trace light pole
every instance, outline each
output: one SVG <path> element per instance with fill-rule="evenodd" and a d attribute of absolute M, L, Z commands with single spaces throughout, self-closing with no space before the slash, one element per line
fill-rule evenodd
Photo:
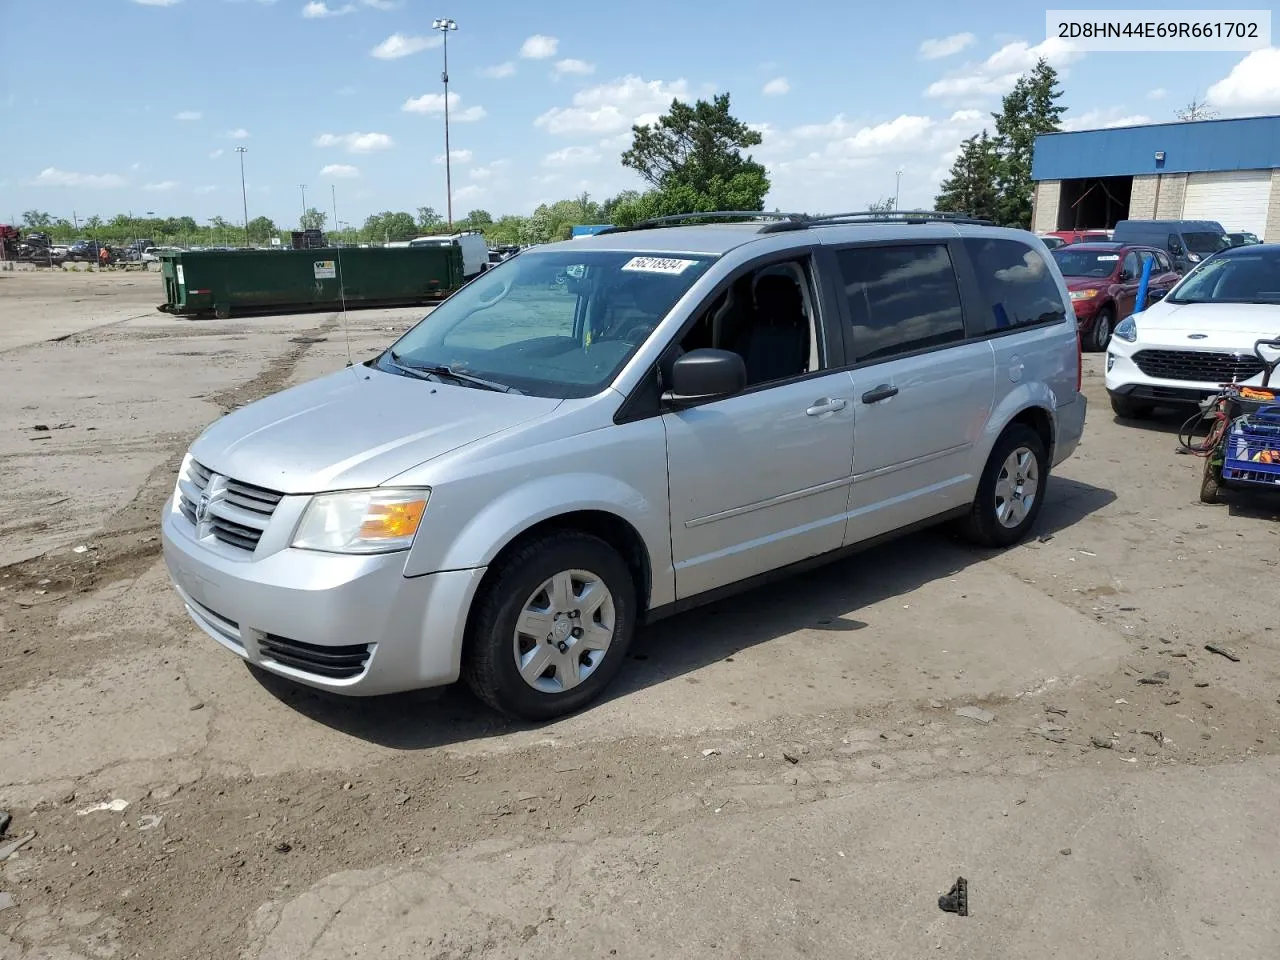
<path fill-rule="evenodd" d="M 903 170 L 900 168 L 895 171 L 895 185 L 894 208 L 895 212 L 899 209 L 900 183 Z"/>
<path fill-rule="evenodd" d="M 245 246 L 249 247 L 249 232 L 247 212 L 247 194 L 245 185 L 244 164 L 244 155 L 247 151 L 247 147 L 243 146 L 236 146 L 235 149 L 240 157 L 240 168 L 242 188 L 242 199 L 244 219 L 245 241 Z"/>
<path fill-rule="evenodd" d="M 299 222 L 300 230 L 304 230 L 305 228 L 306 202 L 305 195 L 306 184 L 299 184 L 302 200 L 302 217 Z"/>
<path fill-rule="evenodd" d="M 445 151 L 447 210 L 448 229 L 452 232 L 451 156 L 450 152 L 449 129 L 448 77 L 447 45 L 448 32 L 457 30 L 457 25 L 454 20 L 446 18 L 438 18 L 433 21 L 432 28 L 442 32 L 444 65 L 442 76 L 444 88 Z"/>

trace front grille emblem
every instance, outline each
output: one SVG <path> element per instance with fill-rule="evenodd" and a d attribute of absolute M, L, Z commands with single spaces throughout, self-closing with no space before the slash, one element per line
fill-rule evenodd
<path fill-rule="evenodd" d="M 1188 339 L 1195 340 L 1202 340 L 1207 338 L 1207 334 L 1198 333 L 1188 335 Z"/>
<path fill-rule="evenodd" d="M 203 524 L 209 519 L 210 499 L 208 495 L 201 495 L 200 499 L 196 507 L 195 516 L 197 524 Z"/>

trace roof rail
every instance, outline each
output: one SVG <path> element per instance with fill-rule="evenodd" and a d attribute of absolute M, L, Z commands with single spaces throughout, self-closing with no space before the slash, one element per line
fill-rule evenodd
<path fill-rule="evenodd" d="M 804 218 L 804 226 L 817 226 L 856 223 L 892 223 L 899 222 L 913 224 L 932 222 L 943 222 L 972 225 L 997 226 L 993 221 L 974 217 L 964 213 L 918 210 L 877 211 L 867 210 L 841 213 L 825 214 Z"/>
<path fill-rule="evenodd" d="M 694 212 L 657 217 L 638 222 L 630 226 L 614 226 L 598 232 L 596 236 L 608 234 L 672 226 L 692 221 L 740 221 L 765 220 L 772 221 L 760 232 L 772 232 L 791 229 L 803 229 L 807 224 L 809 218 L 803 214 L 760 211 L 710 211 L 706 212 Z"/>

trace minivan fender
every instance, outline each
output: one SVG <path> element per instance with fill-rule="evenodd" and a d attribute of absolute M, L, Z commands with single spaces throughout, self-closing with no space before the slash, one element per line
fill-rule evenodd
<path fill-rule="evenodd" d="M 640 490 L 612 476 L 590 473 L 568 473 L 538 478 L 503 493 L 470 518 L 443 548 L 443 554 L 430 542 L 415 544 L 406 562 L 405 576 L 416 576 L 446 570 L 469 569 L 488 566 L 509 543 L 538 524 L 568 514 L 591 511 L 610 514 L 629 524 L 639 534 L 647 553 L 651 573 L 650 602 L 656 605 L 674 600 L 674 574 L 670 562 L 670 535 L 667 503 L 655 503 Z"/>
<path fill-rule="evenodd" d="M 1056 410 L 1058 403 L 1053 390 L 1042 381 L 1030 381 L 1017 385 L 1005 395 L 993 410 L 984 432 L 981 447 L 981 462 L 976 466 L 980 472 L 997 440 L 1009 425 L 1027 410 L 1038 409 L 1047 416 L 1050 430 L 1050 444 L 1046 452 L 1051 463 L 1053 458 L 1053 444 L 1057 436 Z"/>

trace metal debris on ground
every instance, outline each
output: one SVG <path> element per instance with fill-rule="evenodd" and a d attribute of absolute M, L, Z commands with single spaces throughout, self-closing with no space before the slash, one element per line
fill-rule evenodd
<path fill-rule="evenodd" d="M 1240 658 L 1231 648 L 1213 643 L 1206 643 L 1204 647 L 1205 650 L 1222 656 L 1233 662 L 1240 662 Z"/>
<path fill-rule="evenodd" d="M 962 707 L 956 708 L 954 712 L 957 716 L 974 720 L 985 725 L 991 723 L 995 718 L 995 714 L 979 707 L 971 705 L 967 705 Z"/>
<path fill-rule="evenodd" d="M 73 549 L 73 553 L 80 554 L 86 553 L 90 548 L 86 545 L 81 544 L 74 547 Z"/>
<path fill-rule="evenodd" d="M 791 764 L 799 764 L 799 757 L 791 753 L 783 751 L 782 756 L 784 760 Z"/>
<path fill-rule="evenodd" d="M 129 806 L 129 802 L 121 798 L 117 798 L 109 801 L 105 801 L 98 803 L 77 811 L 77 815 L 82 816 L 97 812 L 121 812 Z"/>
<path fill-rule="evenodd" d="M 955 913 L 960 916 L 969 916 L 967 880 L 962 876 L 957 879 L 948 893 L 938 898 L 938 905 L 941 911 Z"/>
<path fill-rule="evenodd" d="M 708 748 L 701 751 L 701 754 L 704 758 L 714 756 L 720 754 L 720 750 L 715 748 Z"/>
<path fill-rule="evenodd" d="M 0 846 L 0 862 L 3 862 L 36 837 L 36 831 L 32 830 L 23 836 L 3 846 Z"/>
<path fill-rule="evenodd" d="M 1166 679 L 1158 676 L 1153 675 L 1148 677 L 1139 677 L 1137 683 L 1145 685 L 1161 685 L 1166 683 Z"/>
<path fill-rule="evenodd" d="M 1065 717 L 1068 713 L 1068 709 L 1056 706 L 1045 706 L 1045 712 Z"/>
<path fill-rule="evenodd" d="M 289 853 L 293 849 L 291 844 L 286 841 L 279 842 L 281 843 L 276 844 L 274 848 L 276 852 L 284 854 L 285 853 Z"/>

